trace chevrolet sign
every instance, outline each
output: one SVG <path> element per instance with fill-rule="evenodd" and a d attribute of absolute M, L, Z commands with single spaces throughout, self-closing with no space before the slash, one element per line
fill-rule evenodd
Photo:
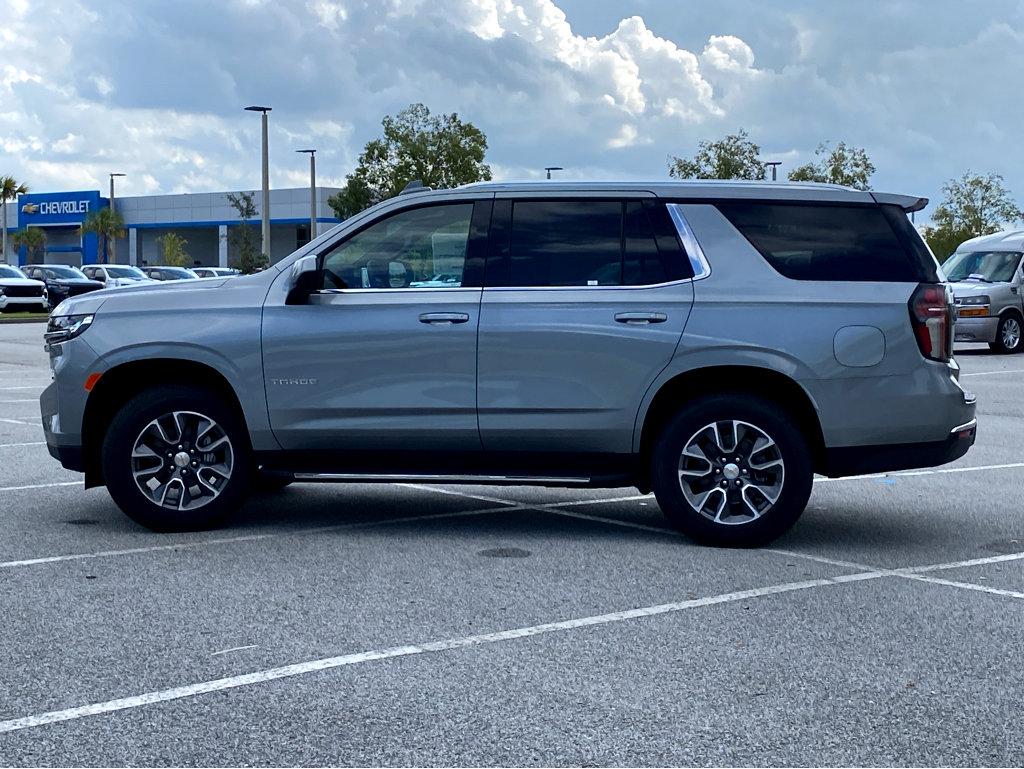
<path fill-rule="evenodd" d="M 23 205 L 21 209 L 22 213 L 29 214 L 35 214 L 39 212 L 39 204 L 29 203 Z"/>
<path fill-rule="evenodd" d="M 30 212 L 24 210 L 27 206 L 22 209 L 25 213 L 39 213 L 43 215 L 62 215 L 83 214 L 88 213 L 90 201 L 86 200 L 68 200 L 63 201 L 45 201 L 38 204 L 28 204 L 33 206 L 38 210 Z"/>

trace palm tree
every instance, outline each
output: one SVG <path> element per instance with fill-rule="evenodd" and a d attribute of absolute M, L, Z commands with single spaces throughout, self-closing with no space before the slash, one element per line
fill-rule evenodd
<path fill-rule="evenodd" d="M 46 240 L 45 233 L 40 227 L 27 227 L 14 233 L 11 240 L 15 248 L 20 249 L 23 245 L 28 250 L 28 263 L 33 264 L 44 248 Z"/>
<path fill-rule="evenodd" d="M 97 253 L 97 262 L 102 263 L 106 262 L 107 244 L 111 238 L 123 237 L 125 233 L 123 217 L 117 212 L 107 207 L 90 212 L 81 225 L 80 232 L 94 233 L 98 236 Z"/>
<path fill-rule="evenodd" d="M 18 183 L 12 176 L 0 176 L 0 230 L 2 230 L 2 251 L 0 251 L 0 263 L 5 263 L 7 258 L 7 204 L 8 200 L 15 200 L 19 195 L 28 193 L 28 187 L 24 184 Z"/>

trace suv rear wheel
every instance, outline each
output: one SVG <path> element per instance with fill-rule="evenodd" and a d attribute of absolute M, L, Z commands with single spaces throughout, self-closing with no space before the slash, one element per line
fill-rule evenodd
<path fill-rule="evenodd" d="M 803 512 L 812 488 L 813 470 L 808 443 L 786 411 L 765 399 L 742 393 L 707 396 L 678 411 L 658 438 L 652 457 L 652 483 L 659 505 L 670 522 L 683 533 L 700 542 L 723 546 L 753 546 L 768 543 L 789 529 Z"/>
<path fill-rule="evenodd" d="M 162 387 L 146 391 L 132 398 L 114 417 L 103 441 L 101 460 L 108 489 L 115 502 L 128 516 L 145 527 L 160 531 L 183 531 L 209 529 L 218 525 L 243 502 L 251 478 L 252 462 L 247 433 L 233 409 L 209 391 L 194 388 Z"/>

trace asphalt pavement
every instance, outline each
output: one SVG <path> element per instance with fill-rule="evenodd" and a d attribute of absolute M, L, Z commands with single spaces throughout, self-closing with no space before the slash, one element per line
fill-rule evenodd
<path fill-rule="evenodd" d="M 768 549 L 722 550 L 699 547 L 668 530 L 654 499 L 630 489 L 596 490 L 404 485 L 299 485 L 250 501 L 226 529 L 164 536 L 141 529 L 122 515 L 102 488 L 84 491 L 79 475 L 63 470 L 46 452 L 36 399 L 50 378 L 38 324 L 0 326 L 0 765 L 1020 765 L 1024 760 L 1020 715 L 1024 692 L 1024 356 L 998 356 L 977 345 L 957 350 L 965 382 L 979 397 L 979 442 L 963 459 L 942 468 L 851 479 L 818 479 L 807 511 L 794 529 Z"/>

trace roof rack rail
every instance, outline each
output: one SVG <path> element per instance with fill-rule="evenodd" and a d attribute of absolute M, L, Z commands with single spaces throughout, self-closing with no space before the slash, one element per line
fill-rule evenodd
<path fill-rule="evenodd" d="M 431 188 L 424 185 L 422 180 L 417 179 L 409 182 L 402 190 L 399 194 L 402 195 L 411 193 L 431 190 Z"/>

